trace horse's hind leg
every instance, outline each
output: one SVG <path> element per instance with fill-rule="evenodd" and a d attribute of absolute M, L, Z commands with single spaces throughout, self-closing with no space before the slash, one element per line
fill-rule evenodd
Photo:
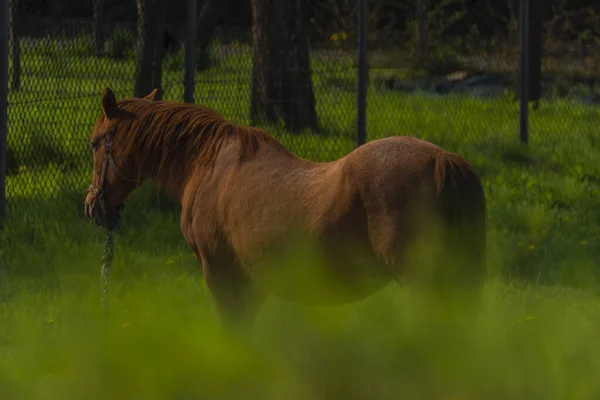
<path fill-rule="evenodd" d="M 399 223 L 398 219 L 383 213 L 378 216 L 370 219 L 368 225 L 369 237 L 372 249 L 376 257 L 384 263 L 389 271 L 398 281 L 400 272 L 399 267 L 401 269 L 403 265 L 398 249 L 402 247 L 406 233 L 399 231 L 398 227 Z"/>
<path fill-rule="evenodd" d="M 409 218 L 402 218 L 391 214 L 382 214 L 376 218 L 372 218 L 369 224 L 369 233 L 372 249 L 375 255 L 382 263 L 392 277 L 404 290 L 408 289 L 411 275 L 415 273 L 415 268 L 419 268 L 412 256 L 414 251 L 415 237 L 417 231 L 411 223 Z"/>
<path fill-rule="evenodd" d="M 202 257 L 204 280 L 209 290 L 222 323 L 229 327 L 247 329 L 252 326 L 256 316 L 267 297 L 266 293 L 258 288 L 246 274 L 243 266 L 236 260 L 229 257 Z"/>

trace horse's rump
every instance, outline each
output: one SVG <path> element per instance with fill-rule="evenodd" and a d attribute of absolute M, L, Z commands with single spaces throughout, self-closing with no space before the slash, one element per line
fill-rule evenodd
<path fill-rule="evenodd" d="M 473 167 L 463 158 L 425 141 L 409 137 L 395 137 L 372 144 L 363 150 L 355 169 L 360 172 L 362 184 L 362 197 L 366 210 L 369 228 L 369 237 L 375 253 L 387 263 L 393 262 L 396 278 L 401 282 L 420 282 L 425 286 L 441 286 L 453 288 L 474 287 L 480 283 L 483 275 L 486 240 L 486 203 L 480 179 Z"/>

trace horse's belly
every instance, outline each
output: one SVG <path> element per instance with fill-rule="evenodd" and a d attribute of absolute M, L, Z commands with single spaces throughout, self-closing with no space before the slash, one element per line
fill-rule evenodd
<path fill-rule="evenodd" d="M 272 294 L 284 300 L 313 305 L 329 305 L 342 304 L 363 299 L 383 288 L 392 278 L 389 267 L 370 254 L 357 255 L 351 251 L 332 248 L 326 248 L 319 251 L 312 249 L 298 249 L 293 256 L 281 257 L 268 257 L 251 267 L 253 276 L 257 284 L 263 287 Z"/>

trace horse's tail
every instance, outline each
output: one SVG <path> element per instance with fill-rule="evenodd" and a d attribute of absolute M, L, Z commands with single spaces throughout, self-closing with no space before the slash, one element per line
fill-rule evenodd
<path fill-rule="evenodd" d="M 486 201 L 480 178 L 474 168 L 461 156 L 443 151 L 435 155 L 434 176 L 437 187 L 438 210 L 441 214 L 445 240 L 453 263 L 452 270 L 457 274 L 453 277 L 458 279 L 458 284 L 481 283 L 485 272 L 486 224 L 487 216 Z"/>

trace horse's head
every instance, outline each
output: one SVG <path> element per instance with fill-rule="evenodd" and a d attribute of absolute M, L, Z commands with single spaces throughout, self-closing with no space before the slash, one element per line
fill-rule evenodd
<path fill-rule="evenodd" d="M 133 160 L 124 153 L 115 143 L 117 136 L 127 134 L 127 128 L 137 115 L 120 108 L 112 90 L 107 88 L 102 98 L 103 113 L 97 120 L 91 135 L 90 143 L 93 151 L 94 173 L 85 201 L 85 215 L 91 220 L 102 226 L 112 229 L 118 221 L 120 209 L 128 195 L 141 184 L 142 180 L 137 173 Z M 152 101 L 157 91 L 156 89 L 143 98 Z"/>

